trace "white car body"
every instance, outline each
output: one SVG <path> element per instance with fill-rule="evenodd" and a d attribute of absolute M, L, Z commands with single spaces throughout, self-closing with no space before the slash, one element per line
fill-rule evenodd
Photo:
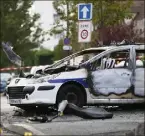
<path fill-rule="evenodd" d="M 122 104 L 143 103 L 144 101 L 144 76 L 142 72 L 144 71 L 144 68 L 140 68 L 136 70 L 135 65 L 136 61 L 133 61 L 133 64 L 130 64 L 134 67 L 130 70 L 122 68 L 101 69 L 93 71 L 90 72 L 92 77 L 94 78 L 93 82 L 93 86 L 90 87 L 90 84 L 86 81 L 88 77 L 88 73 L 89 73 L 86 68 L 82 67 L 81 68 L 76 70 L 59 72 L 60 73 L 49 75 L 43 76 L 37 79 L 33 78 L 28 79 L 26 78 L 19 78 L 13 79 L 9 85 L 8 84 L 8 89 L 13 89 L 12 90 L 9 94 L 9 90 L 8 91 L 8 96 L 9 104 L 18 106 L 19 105 L 44 105 L 44 104 L 48 105 L 52 105 L 56 104 L 57 98 L 58 93 L 61 87 L 68 83 L 74 84 L 76 83 L 83 87 L 86 95 L 86 103 L 87 105 L 91 104 Z M 101 57 L 109 53 L 122 50 L 129 50 L 129 52 L 131 60 L 134 60 L 134 53 L 135 49 L 144 50 L 144 45 L 127 45 L 125 46 L 116 47 L 108 48 L 104 49 L 104 51 L 90 59 L 81 65 L 84 66 L 90 64 L 96 61 Z M 34 90 L 31 94 L 27 93 L 22 97 L 24 98 L 19 97 L 19 91 L 23 91 L 24 87 L 32 87 L 30 88 Z M 136 90 L 135 89 L 135 94 L 127 91 L 129 87 L 130 87 L 133 82 L 134 88 L 139 87 L 138 91 Z M 132 71 L 135 71 L 136 75 L 134 78 L 137 79 L 135 82 L 130 81 L 130 76 L 132 79 Z M 93 92 L 93 87 L 95 87 L 96 85 L 97 90 Z M 63 62 L 61 59 L 60 61 L 56 62 L 61 64 Z M 128 75 L 121 76 L 125 73 L 126 72 L 128 72 Z M 138 60 L 138 64 L 142 66 L 140 62 Z M 114 81 L 112 83 L 108 83 L 111 82 L 108 80 L 110 80 Z M 17 92 L 18 94 L 14 94 L 12 93 Z M 138 70 L 140 74 L 138 74 Z M 117 80 L 116 78 L 115 76 L 117 76 Z M 142 80 L 138 79 L 142 78 Z M 121 87 L 121 89 L 119 88 L 117 87 Z"/>
<path fill-rule="evenodd" d="M 21 99 L 21 104 L 45 104 L 52 105 L 56 103 L 56 99 L 57 93 L 60 87 L 65 83 L 69 81 L 77 81 L 73 79 L 79 79 L 78 77 L 84 78 L 84 80 L 87 76 L 85 69 L 82 69 L 78 70 L 70 72 L 63 72 L 57 75 L 47 76 L 39 78 L 39 80 L 48 78 L 49 80 L 45 82 L 41 83 L 37 83 L 37 79 L 31 79 L 21 78 L 13 79 L 9 85 L 9 87 L 16 86 L 14 87 L 27 86 L 35 86 L 35 88 L 34 92 L 30 95 L 27 94 L 27 99 Z M 47 91 L 38 91 L 38 87 L 40 87 L 41 86 L 55 86 L 55 88 L 51 90 Z M 10 99 L 10 104 L 17 104 L 17 98 L 16 100 Z M 55 80 L 51 80 L 51 78 L 53 79 L 54 77 L 52 76 L 56 76 Z M 15 83 L 16 80 L 20 80 L 19 79 L 21 80 L 17 83 Z M 70 78 L 70 74 L 72 75 Z M 52 82 L 56 81 L 55 82 L 55 83 Z M 19 100 L 18 103 L 19 105 Z"/>
<path fill-rule="evenodd" d="M 49 66 L 50 65 L 46 65 L 44 66 L 33 66 L 30 71 L 30 74 L 34 74 L 35 75 L 38 70 L 44 70 L 45 68 Z"/>

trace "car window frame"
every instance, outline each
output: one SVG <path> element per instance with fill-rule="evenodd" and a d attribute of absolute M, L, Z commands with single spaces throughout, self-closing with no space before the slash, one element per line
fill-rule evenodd
<path fill-rule="evenodd" d="M 101 53 L 97 55 L 89 60 L 82 64 L 83 66 L 87 66 L 93 63 L 101 58 L 106 55 L 110 53 L 112 53 L 116 51 L 127 50 L 127 49 L 130 50 L 130 55 L 131 55 L 132 47 L 130 46 L 126 46 L 128 47 L 124 46 L 122 47 L 115 47 L 111 49 L 109 49 L 105 51 L 104 51 Z M 130 57 L 131 57 L 132 56 L 130 56 Z"/>
<path fill-rule="evenodd" d="M 54 68 L 62 65 L 66 62 L 69 61 L 75 57 L 78 57 L 79 55 L 83 55 L 92 53 L 103 52 L 109 49 L 109 48 L 104 49 L 106 48 L 97 48 L 99 49 L 91 50 L 86 50 L 88 49 L 80 51 L 66 57 L 51 65 L 45 68 L 45 69 Z"/>
<path fill-rule="evenodd" d="M 141 67 L 137 67 L 136 62 L 137 51 L 136 53 L 137 49 L 139 51 L 140 50 L 145 52 L 145 48 L 138 48 L 140 47 L 136 48 L 138 47 L 134 48 L 135 56 L 134 55 L 135 65 L 135 70 L 136 68 L 140 68 Z M 145 54 L 144 57 L 144 62 L 143 63 L 145 63 Z M 145 64 L 143 64 L 143 65 L 144 65 Z M 144 69 L 144 66 L 143 67 Z"/>

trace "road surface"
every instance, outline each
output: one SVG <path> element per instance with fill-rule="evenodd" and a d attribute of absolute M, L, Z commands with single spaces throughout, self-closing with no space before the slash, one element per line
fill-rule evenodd
<path fill-rule="evenodd" d="M 112 111 L 114 115 L 112 119 L 100 120 L 87 120 L 71 115 L 67 115 L 58 118 L 53 121 L 54 122 L 41 124 L 42 123 L 29 123 L 25 121 L 29 118 L 27 117 L 34 115 L 34 113 L 25 114 L 21 114 L 22 112 L 13 111 L 17 109 L 16 107 L 12 107 L 7 104 L 7 102 L 6 97 L 2 96 L 1 99 L 1 123 L 4 124 L 14 124 L 12 123 L 21 124 L 26 124 L 33 127 L 37 130 L 44 133 L 46 135 L 59 135 L 57 134 L 64 135 L 93 135 L 105 133 L 109 133 L 113 131 L 115 133 L 116 131 L 118 135 L 120 131 L 126 131 L 135 129 L 138 125 L 140 123 L 144 121 L 144 110 L 142 109 L 119 110 L 114 110 Z M 14 134 L 9 131 L 4 131 L 4 133 L 13 135 Z M 20 116 L 14 116 L 17 114 L 18 112 Z M 49 117 L 53 116 L 51 114 Z"/>

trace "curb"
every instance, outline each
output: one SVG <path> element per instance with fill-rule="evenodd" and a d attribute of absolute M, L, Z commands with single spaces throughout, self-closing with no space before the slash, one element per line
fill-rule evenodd
<path fill-rule="evenodd" d="M 37 136 L 44 135 L 47 135 L 37 130 L 33 127 L 29 125 L 25 124 L 21 124 L 15 123 L 17 124 L 3 124 L 3 127 L 8 130 L 17 134 L 25 136 L 23 135 L 29 135 L 31 134 L 33 136 L 33 135 Z M 108 132 L 103 133 L 93 134 L 90 136 L 96 136 L 94 135 L 103 136 L 115 136 L 119 134 L 123 136 L 145 136 L 144 133 L 144 123 L 139 123 L 139 124 L 135 129 L 126 131 L 114 132 L 110 132 L 106 133 Z"/>
<path fill-rule="evenodd" d="M 145 129 L 144 131 L 145 126 L 145 122 L 141 123 L 139 123 L 139 124 L 132 132 L 132 134 L 135 134 L 133 135 L 132 136 L 145 136 Z M 130 134 L 126 135 L 129 136 L 131 136 Z"/>
<path fill-rule="evenodd" d="M 38 134 L 38 136 L 42 135 L 46 135 L 45 134 L 37 130 L 33 127 L 25 124 L 19 124 L 15 123 L 17 124 L 3 124 L 3 127 L 8 130 L 17 134 L 25 136 L 23 135 L 28 134 L 29 134 L 37 136 Z"/>

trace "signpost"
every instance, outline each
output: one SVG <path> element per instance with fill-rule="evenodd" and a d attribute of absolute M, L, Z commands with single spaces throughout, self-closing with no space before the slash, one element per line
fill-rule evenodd
<path fill-rule="evenodd" d="M 81 3 L 79 4 L 78 5 L 78 20 L 91 20 L 92 18 L 92 4 L 91 3 L 85 4 L 86 3 Z"/>
<path fill-rule="evenodd" d="M 70 44 L 70 39 L 69 38 L 65 38 L 64 41 L 64 43 L 63 50 L 67 51 L 72 50 L 72 47 L 68 44 Z"/>
<path fill-rule="evenodd" d="M 78 39 L 79 42 L 84 43 L 84 42 L 87 43 L 91 41 L 91 32 L 92 28 L 91 30 L 92 25 L 91 21 L 81 21 L 83 22 L 79 22 L 79 26 Z"/>
<path fill-rule="evenodd" d="M 68 51 L 72 50 L 72 46 L 68 45 L 64 45 L 63 48 L 64 51 Z"/>
<path fill-rule="evenodd" d="M 79 4 L 78 5 L 78 15 L 79 25 L 78 30 L 79 28 L 78 33 L 78 42 L 82 43 L 86 43 L 91 42 L 91 38 L 92 24 L 92 20 L 91 22 L 92 16 L 92 3 L 81 3 Z"/>
<path fill-rule="evenodd" d="M 69 45 L 70 43 L 70 39 L 69 38 L 65 38 L 64 41 L 64 45 Z"/>
<path fill-rule="evenodd" d="M 66 51 L 66 52 L 68 56 L 71 50 L 72 50 L 72 46 L 70 46 L 70 39 L 69 38 L 66 38 L 65 37 L 64 42 L 63 50 Z"/>

